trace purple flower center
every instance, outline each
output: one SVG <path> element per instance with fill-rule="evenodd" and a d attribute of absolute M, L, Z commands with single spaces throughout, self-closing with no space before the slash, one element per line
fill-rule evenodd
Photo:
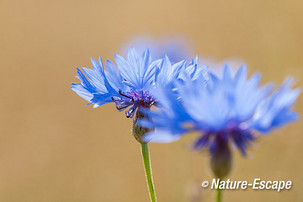
<path fill-rule="evenodd" d="M 218 151 L 220 151 L 221 147 L 228 147 L 229 141 L 230 141 L 241 151 L 243 155 L 246 155 L 247 146 L 251 144 L 252 141 L 256 138 L 250 131 L 241 129 L 237 127 L 231 127 L 231 128 L 217 132 L 211 131 L 207 132 L 209 133 L 204 134 L 197 139 L 194 143 L 193 147 L 195 148 L 193 149 L 201 149 L 205 147 L 206 146 L 210 146 L 209 149 L 210 149 L 210 153 L 213 154 Z"/>
<path fill-rule="evenodd" d="M 126 113 L 127 118 L 132 118 L 137 108 L 150 108 L 155 102 L 152 96 L 146 90 L 127 92 L 122 92 L 119 88 L 119 95 L 120 93 L 121 97 L 115 97 L 117 96 L 112 97 L 112 99 L 116 104 L 116 108 L 120 111 L 122 111 L 128 107 L 131 106 L 125 113 Z"/>

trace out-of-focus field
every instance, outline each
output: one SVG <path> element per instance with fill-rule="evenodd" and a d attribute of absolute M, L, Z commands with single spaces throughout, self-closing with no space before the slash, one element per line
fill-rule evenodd
<path fill-rule="evenodd" d="M 149 201 L 148 197 L 139 146 L 130 133 L 131 120 L 125 118 L 124 114 L 117 112 L 113 104 L 94 109 L 70 89 L 70 82 L 77 82 L 75 67 L 90 66 L 90 57 L 113 58 L 113 53 L 119 53 L 122 45 L 135 35 L 171 36 L 184 35 L 194 46 L 197 54 L 220 61 L 230 58 L 239 58 L 247 64 L 250 75 L 256 70 L 263 74 L 262 83 L 273 81 L 280 84 L 286 75 L 294 75 L 297 81 L 297 86 L 303 86 L 303 2 L 298 0 L 290 1 L 243 1 L 239 0 L 223 1 L 131 1 L 68 1 L 64 0 L 44 1 L 33 0 L 23 1 L 1 0 L 0 5 L 0 175 L 0 202 L 80 202 L 121 201 L 136 202 Z M 230 179 L 251 181 L 258 177 L 266 180 L 293 180 L 293 186 L 291 190 L 278 193 L 274 191 L 224 191 L 224 201 L 303 201 L 303 145 L 302 122 L 298 121 L 261 139 L 250 149 L 248 158 L 243 158 L 235 151 L 234 166 Z M 194 135 L 172 144 L 151 144 L 151 155 L 158 201 L 163 202 L 189 202 L 194 195 L 200 196 L 202 201 L 213 201 L 214 193 L 210 190 L 200 188 L 201 181 L 213 179 L 208 166 L 208 157 L 206 153 L 196 154 L 187 149 Z M 303 114 L 302 95 L 294 109 Z"/>

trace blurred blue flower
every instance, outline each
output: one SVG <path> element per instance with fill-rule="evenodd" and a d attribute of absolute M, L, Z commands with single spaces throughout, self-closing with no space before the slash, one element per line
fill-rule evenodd
<path fill-rule="evenodd" d="M 174 80 L 182 80 L 182 74 L 190 75 L 191 79 L 195 80 L 199 77 L 201 70 L 205 71 L 205 68 L 197 68 L 196 59 L 187 65 L 185 60 L 172 64 L 167 56 L 162 59 L 152 61 L 150 54 L 147 48 L 140 57 L 134 48 L 129 48 L 127 60 L 119 55 L 115 55 L 116 67 L 114 63 L 108 60 L 106 62 L 106 71 L 104 68 L 100 57 L 98 62 L 92 59 L 93 69 L 82 68 L 82 71 L 77 68 L 78 77 L 82 83 L 72 83 L 71 88 L 80 96 L 89 102 L 89 104 L 94 104 L 94 107 L 98 107 L 106 103 L 115 102 L 116 107 L 120 112 L 128 108 L 125 115 L 129 118 L 132 118 L 137 108 L 148 108 L 157 103 L 154 94 L 159 86 L 170 88 L 174 88 Z"/>
<path fill-rule="evenodd" d="M 122 52 L 126 52 L 128 51 L 128 47 L 131 45 L 136 48 L 137 52 L 142 52 L 148 47 L 152 56 L 156 59 L 160 59 L 164 57 L 166 55 L 169 57 L 172 62 L 177 62 L 186 59 L 190 59 L 193 57 L 194 49 L 190 42 L 184 37 L 180 35 L 181 36 L 165 36 L 155 37 L 147 35 L 144 35 L 140 36 L 136 36 L 129 40 L 129 42 L 125 43 L 122 48 Z"/>
<path fill-rule="evenodd" d="M 205 77 L 200 77 L 196 80 L 190 79 L 187 75 L 182 84 L 176 83 L 177 94 L 169 89 L 163 88 L 158 90 L 156 95 L 157 99 L 161 101 L 162 110 L 154 111 L 143 111 L 150 119 L 142 119 L 139 123 L 142 127 L 153 128 L 157 129 L 142 137 L 144 141 L 157 142 L 169 142 L 177 140 L 186 133 L 192 131 L 198 131 L 202 133 L 200 137 L 194 142 L 194 148 L 198 149 L 209 148 L 210 154 L 214 155 L 219 152 L 229 153 L 229 145 L 231 144 L 238 148 L 245 156 L 248 146 L 256 137 L 255 131 L 265 134 L 292 121 L 296 120 L 297 114 L 291 108 L 300 92 L 300 89 L 291 89 L 293 81 L 291 78 L 286 79 L 279 89 L 273 92 L 273 85 L 269 84 L 262 86 L 259 85 L 261 74 L 254 74 L 251 78 L 247 79 L 246 69 L 243 65 L 233 77 L 229 67 L 225 66 L 223 76 L 221 79 L 209 72 L 209 79 L 205 85 Z"/>

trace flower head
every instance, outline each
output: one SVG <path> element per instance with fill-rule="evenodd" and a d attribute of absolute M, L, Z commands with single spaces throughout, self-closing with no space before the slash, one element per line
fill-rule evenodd
<path fill-rule="evenodd" d="M 98 107 L 106 103 L 113 102 L 116 104 L 116 108 L 120 111 L 127 109 L 126 114 L 127 118 L 133 118 L 135 111 L 139 108 L 149 108 L 158 102 L 155 98 L 154 94 L 158 86 L 169 88 L 173 88 L 173 81 L 178 79 L 182 80 L 181 76 L 185 73 L 190 73 L 192 79 L 198 78 L 197 74 L 203 69 L 198 69 L 195 60 L 188 64 L 187 65 L 185 60 L 172 64 L 167 56 L 162 59 L 152 61 L 148 48 L 140 56 L 133 47 L 129 49 L 127 60 L 119 55 L 115 55 L 116 67 L 114 63 L 109 60 L 106 61 L 106 70 L 104 69 L 101 57 L 99 59 L 99 63 L 92 59 L 93 69 L 82 68 L 82 71 L 77 69 L 79 80 L 80 78 L 81 83 L 73 83 L 71 87 L 78 95 L 87 100 L 90 104 L 94 104 L 94 107 Z"/>
<path fill-rule="evenodd" d="M 232 158 L 230 148 L 231 144 L 240 150 L 243 155 L 245 155 L 248 147 L 256 137 L 255 131 L 265 134 L 292 121 L 296 120 L 297 114 L 291 108 L 300 92 L 299 89 L 291 89 L 292 85 L 292 79 L 286 79 L 279 89 L 273 92 L 273 86 L 269 84 L 259 87 L 260 74 L 255 74 L 248 80 L 245 67 L 240 68 L 234 77 L 230 69 L 227 65 L 224 70 L 223 77 L 219 78 L 210 72 L 208 80 L 205 76 L 194 79 L 190 78 L 185 72 L 183 81 L 175 84 L 177 93 L 165 88 L 159 89 L 156 97 L 160 100 L 163 107 L 160 111 L 143 111 L 150 119 L 141 119 L 138 124 L 146 128 L 156 129 L 143 136 L 143 141 L 158 142 L 169 142 L 177 140 L 183 135 L 190 131 L 197 131 L 201 133 L 200 137 L 194 142 L 193 147 L 196 149 L 208 148 L 211 155 L 211 167 L 216 177 L 223 178 L 228 174 L 231 168 L 231 162 Z"/>
<path fill-rule="evenodd" d="M 143 137 L 146 141 L 157 142 L 170 142 L 178 139 L 187 132 L 192 131 L 197 131 L 201 132 L 201 136 L 194 142 L 194 148 L 199 149 L 208 147 L 211 155 L 215 155 L 221 151 L 229 151 L 229 145 L 232 144 L 237 148 L 245 155 L 248 147 L 256 137 L 256 132 L 265 134 L 292 121 L 296 120 L 297 114 L 291 108 L 300 92 L 300 89 L 291 89 L 292 85 L 292 79 L 286 79 L 279 89 L 273 92 L 273 86 L 269 84 L 262 86 L 259 85 L 261 74 L 254 74 L 251 78 L 247 79 L 246 67 L 241 67 L 233 77 L 229 66 L 225 66 L 222 79 L 210 73 L 209 78 L 206 85 L 202 77 L 195 80 L 187 78 L 182 85 L 176 83 L 178 94 L 166 89 L 162 89 L 158 91 L 157 97 L 161 102 L 164 107 L 159 111 L 143 111 L 152 119 L 148 120 L 141 120 L 139 124 L 145 127 L 157 129 Z"/>

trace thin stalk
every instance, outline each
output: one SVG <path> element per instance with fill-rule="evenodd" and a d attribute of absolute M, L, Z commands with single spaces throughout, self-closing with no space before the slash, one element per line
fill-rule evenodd
<path fill-rule="evenodd" d="M 222 202 L 222 191 L 219 187 L 217 190 L 216 188 L 216 202 Z M 221 179 L 220 181 L 219 179 L 219 185 L 220 183 Z"/>
<path fill-rule="evenodd" d="M 150 197 L 151 202 L 156 202 L 156 195 L 153 182 L 151 166 L 150 161 L 150 159 L 148 145 L 147 143 L 141 143 L 141 149 L 144 166 L 145 170 L 146 178 L 147 183 Z"/>

